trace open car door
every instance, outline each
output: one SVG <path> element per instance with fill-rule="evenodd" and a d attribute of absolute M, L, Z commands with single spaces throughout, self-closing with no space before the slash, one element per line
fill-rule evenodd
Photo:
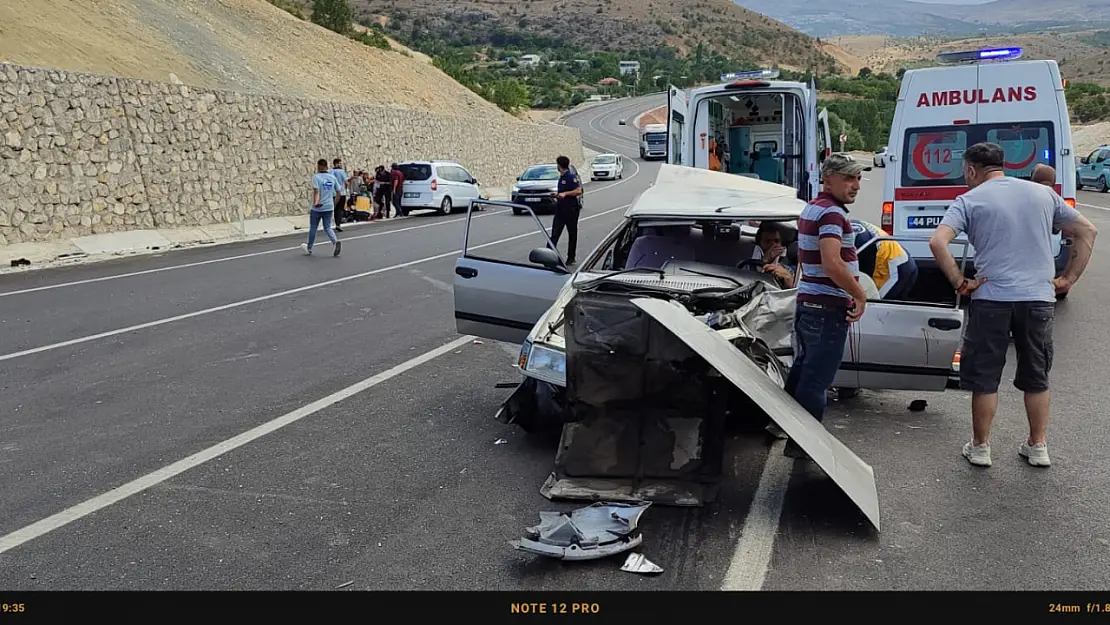
<path fill-rule="evenodd" d="M 667 129 L 668 139 L 666 163 L 683 165 L 684 151 L 687 145 L 685 128 L 687 123 L 687 97 L 685 92 L 671 85 L 668 91 L 668 102 Z"/>
<path fill-rule="evenodd" d="M 946 389 L 956 353 L 960 348 L 964 331 L 964 313 L 959 307 L 959 301 L 958 297 L 953 304 L 904 301 L 886 299 L 868 300 L 862 319 L 853 325 L 857 347 L 854 362 L 850 365 L 858 371 L 860 388 L 899 390 L 942 391 Z M 897 265 L 903 258 L 885 251 L 876 255 L 876 263 L 886 263 L 890 276 L 897 277 Z M 881 236 L 873 238 L 860 248 L 861 254 L 884 241 L 921 241 L 921 238 Z M 885 283 L 880 289 L 881 294 L 891 286 Z"/>
<path fill-rule="evenodd" d="M 462 254 L 455 264 L 454 295 L 456 327 L 459 333 L 518 344 L 523 342 L 537 321 L 547 312 L 571 274 L 550 239 L 545 228 L 530 207 L 504 202 L 473 200 L 468 211 Z M 481 231 L 490 212 L 476 213 L 489 206 L 525 210 L 532 216 L 537 230 L 534 236 L 525 235 L 513 243 L 482 243 Z"/>

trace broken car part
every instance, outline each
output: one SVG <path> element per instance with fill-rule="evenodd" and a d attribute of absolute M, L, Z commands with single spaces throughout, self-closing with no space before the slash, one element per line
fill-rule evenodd
<path fill-rule="evenodd" d="M 662 573 L 663 569 L 646 558 L 643 554 L 637 553 L 631 553 L 619 570 L 630 572 L 644 574 L 655 574 Z"/>
<path fill-rule="evenodd" d="M 768 415 L 799 445 L 852 500 L 878 531 L 880 525 L 877 489 L 873 469 L 841 442 L 833 436 L 749 358 L 716 332 L 694 319 L 680 305 L 651 298 L 636 298 L 631 303 L 658 321 L 661 327 L 675 336 L 704 358 L 706 362 L 765 410 Z"/>
<path fill-rule="evenodd" d="M 509 542 L 515 549 L 558 559 L 577 561 L 599 559 L 627 551 L 641 544 L 643 537 L 638 528 L 638 522 L 643 513 L 652 504 L 648 502 L 630 503 L 611 503 L 599 502 L 567 514 L 556 512 L 540 512 L 541 523 L 526 530 L 525 537 Z"/>

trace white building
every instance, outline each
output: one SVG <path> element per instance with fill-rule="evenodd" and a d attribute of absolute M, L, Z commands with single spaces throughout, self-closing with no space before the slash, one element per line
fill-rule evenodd
<path fill-rule="evenodd" d="M 620 75 L 626 75 L 640 72 L 640 63 L 635 61 L 620 61 L 619 64 Z"/>
<path fill-rule="evenodd" d="M 527 67 L 535 67 L 540 63 L 541 59 L 540 55 L 532 54 L 526 54 L 528 55 L 523 55 L 519 58 L 518 63 L 520 66 Z"/>

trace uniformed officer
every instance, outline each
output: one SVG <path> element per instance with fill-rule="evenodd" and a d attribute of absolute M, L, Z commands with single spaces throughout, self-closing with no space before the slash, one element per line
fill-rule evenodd
<path fill-rule="evenodd" d="M 559 239 L 565 226 L 569 239 L 568 244 L 567 265 L 576 263 L 577 229 L 581 208 L 582 186 L 577 172 L 571 168 L 569 158 L 565 156 L 559 156 L 556 161 L 560 176 L 557 187 L 555 212 L 552 224 L 552 241 L 557 248 Z"/>

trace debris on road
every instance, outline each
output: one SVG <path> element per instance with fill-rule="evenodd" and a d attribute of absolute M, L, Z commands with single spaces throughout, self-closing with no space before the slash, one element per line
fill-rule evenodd
<path fill-rule="evenodd" d="M 340 589 L 348 587 L 354 584 L 353 580 L 346 582 L 336 587 L 336 589 Z"/>
<path fill-rule="evenodd" d="M 508 442 L 504 439 L 500 439 L 500 438 L 493 443 L 496 445 L 502 445 L 507 443 Z"/>
<path fill-rule="evenodd" d="M 637 553 L 631 553 L 628 557 L 620 570 L 628 572 L 644 574 L 655 574 L 662 573 L 663 569 L 646 558 L 643 554 Z"/>
<path fill-rule="evenodd" d="M 476 339 L 473 342 L 473 344 L 475 344 L 479 345 L 484 344 L 483 341 Z"/>
<path fill-rule="evenodd" d="M 909 405 L 909 410 L 916 412 L 921 412 L 926 409 L 928 404 L 926 400 L 913 400 Z"/>
<path fill-rule="evenodd" d="M 642 543 L 643 537 L 638 530 L 638 522 L 644 511 L 651 506 L 650 502 L 633 503 L 612 503 L 598 502 L 567 514 L 556 512 L 540 512 L 541 523 L 526 530 L 525 537 L 509 542 L 515 549 L 559 559 L 576 561 L 600 559 L 633 549 Z"/>

